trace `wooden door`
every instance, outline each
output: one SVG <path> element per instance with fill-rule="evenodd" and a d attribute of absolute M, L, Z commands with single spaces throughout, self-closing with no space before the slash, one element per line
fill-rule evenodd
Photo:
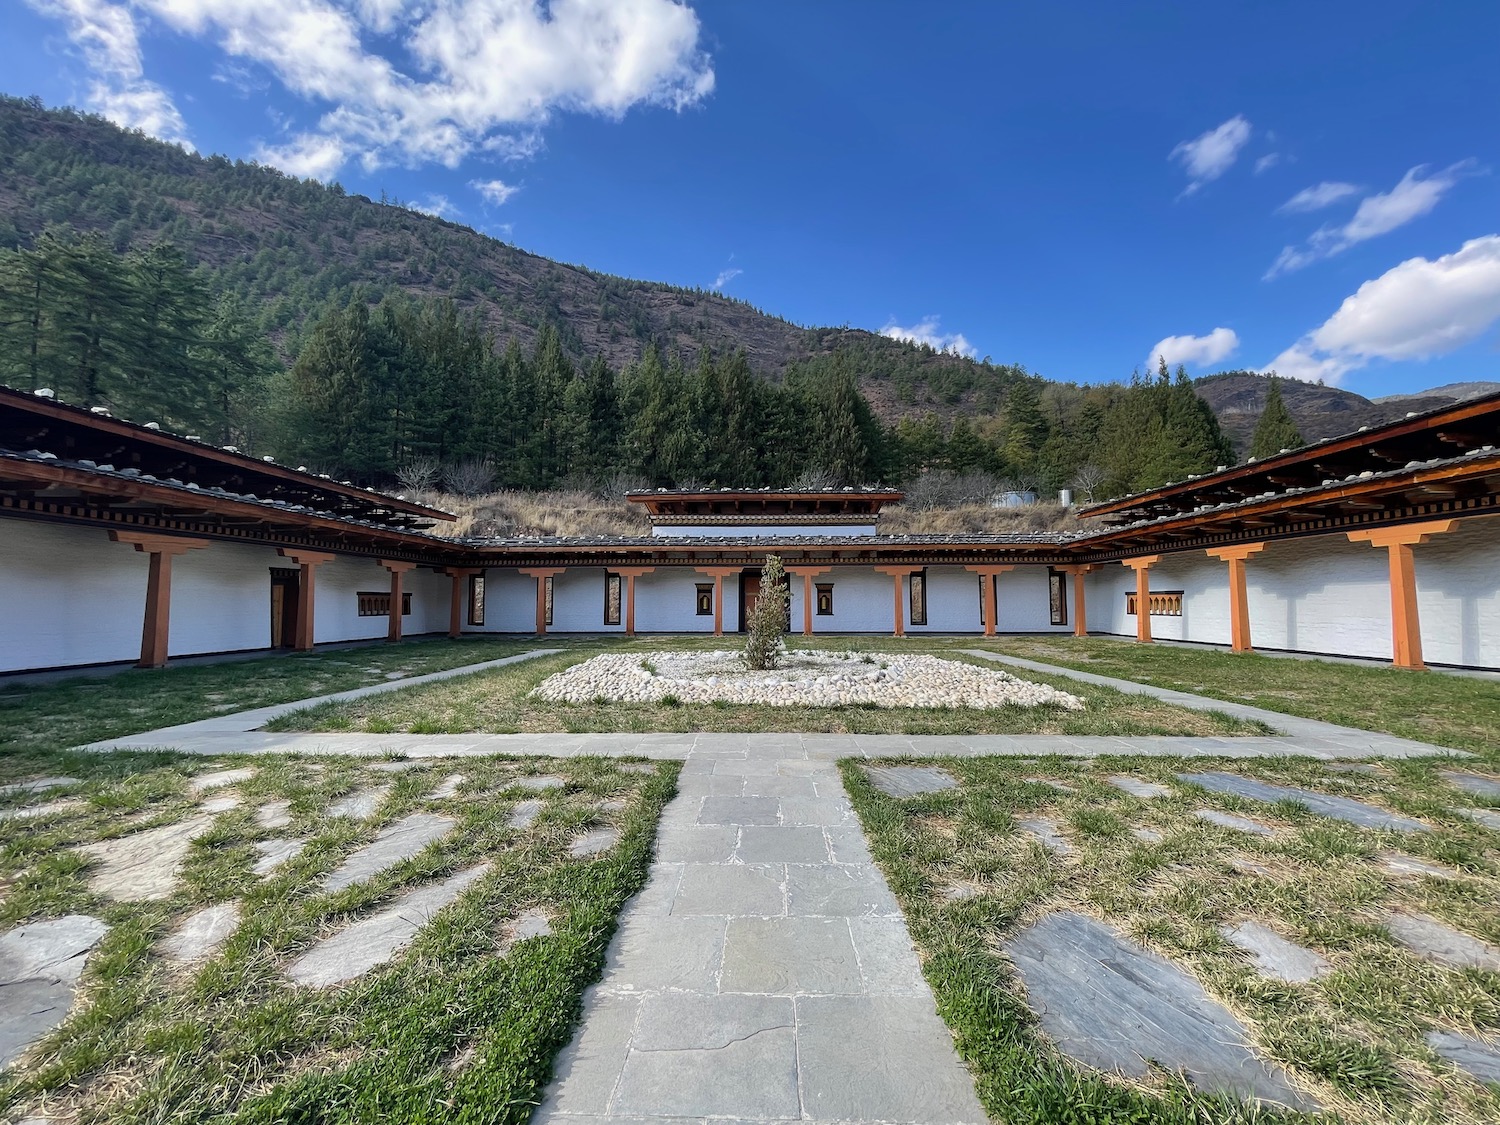
<path fill-rule="evenodd" d="M 741 574 L 740 585 L 740 610 L 738 632 L 747 632 L 748 622 L 759 597 L 761 576 L 759 571 L 746 571 Z"/>
<path fill-rule="evenodd" d="M 275 567 L 271 577 L 270 606 L 271 648 L 291 648 L 295 643 L 300 584 L 299 571 Z"/>

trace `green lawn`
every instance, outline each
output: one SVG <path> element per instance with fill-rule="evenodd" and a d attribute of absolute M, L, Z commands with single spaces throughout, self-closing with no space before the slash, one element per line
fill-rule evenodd
<path fill-rule="evenodd" d="M 1500 1029 L 1500 973 L 1446 969 L 1418 958 L 1395 943 L 1377 923 L 1387 907 L 1422 911 L 1483 940 L 1500 945 L 1500 835 L 1449 811 L 1469 800 L 1444 785 L 1428 763 L 1400 761 L 1371 774 L 1335 773 L 1312 761 L 1289 759 L 1222 764 L 1115 758 L 1090 763 L 1049 757 L 1034 765 L 994 758 L 943 761 L 962 787 L 902 801 L 880 794 L 855 762 L 843 763 L 845 783 L 923 957 L 925 972 L 992 1119 L 1021 1125 L 1154 1123 L 1200 1125 L 1295 1117 L 1193 1092 L 1164 1071 L 1140 1082 L 1106 1077 L 1070 1062 L 1039 1030 L 1002 948 L 1010 937 L 1053 909 L 1079 911 L 1104 921 L 1187 970 L 1247 1025 L 1258 1054 L 1287 1068 L 1295 1080 L 1349 1125 L 1500 1121 L 1500 1088 L 1482 1086 L 1442 1063 L 1422 1042 L 1426 1030 Z M 1434 831 L 1410 834 L 1364 830 L 1312 815 L 1296 803 L 1269 805 L 1211 794 L 1172 779 L 1182 769 L 1222 769 L 1357 797 L 1427 820 Z M 1260 976 L 1217 927 L 1245 919 L 1259 920 L 1332 961 L 1333 974 L 1311 983 L 1291 985 Z M 1461 877 L 1451 880 L 1395 875 L 1375 862 L 1376 854 L 1393 848 L 1456 869 Z M 1076 853 L 1059 857 L 1019 830 L 1016 816 L 1053 817 Z M 1205 807 L 1257 818 L 1276 830 L 1265 839 L 1209 824 L 1191 814 Z M 1145 800 L 1118 791 L 1103 778 L 1121 771 L 1172 786 L 1171 796 Z M 1247 873 L 1229 865 L 1235 857 L 1262 864 L 1266 874 Z M 1137 826 L 1157 829 L 1161 842 L 1142 842 L 1130 833 Z M 1048 778 L 1073 786 L 1072 794 L 1044 784 Z"/>
<path fill-rule="evenodd" d="M 298 654 L 282 653 L 246 661 L 155 670 L 131 670 L 110 675 L 72 678 L 51 684 L 0 683 L 0 781 L 42 768 L 48 754 L 71 746 L 210 717 L 384 682 L 391 675 L 414 676 L 503 657 L 540 647 L 533 639 L 470 637 L 455 641 L 444 638 Z"/>
<path fill-rule="evenodd" d="M 69 807 L 32 820 L 0 822 L 0 930 L 34 918 L 87 914 L 106 921 L 110 931 L 90 957 L 71 1018 L 0 1079 L 0 1120 L 39 1114 L 84 1125 L 174 1122 L 523 1122 L 545 1087 L 555 1054 L 569 1040 L 585 986 L 598 977 L 620 908 L 645 881 L 660 810 L 675 790 L 677 763 L 633 766 L 594 758 L 434 762 L 394 775 L 367 759 L 240 758 L 213 763 L 161 755 L 107 755 L 108 772 L 63 795 Z M 192 774 L 225 765 L 254 765 L 256 776 L 237 785 L 243 805 L 218 815 L 209 833 L 195 840 L 175 890 L 162 901 L 111 902 L 89 885 L 89 867 L 74 846 L 181 820 L 196 809 L 185 783 Z M 420 932 L 408 950 L 360 979 L 324 990 L 294 986 L 281 975 L 288 962 L 319 939 L 384 906 L 398 893 L 485 861 L 492 868 Z M 416 810 L 449 816 L 458 822 L 449 836 L 362 884 L 329 894 L 318 881 L 385 824 Z M 218 954 L 199 966 L 180 967 L 162 959 L 159 944 L 191 911 L 235 898 L 243 902 L 241 924 Z M 330 817 L 326 806 L 341 793 L 387 784 L 391 791 L 369 822 Z M 253 875 L 254 842 L 275 836 L 307 838 L 302 854 L 263 878 Z M 620 841 L 598 857 L 570 858 L 566 844 L 589 826 L 617 826 Z M 548 914 L 553 934 L 512 943 L 508 928 L 522 911 Z M 290 800 L 293 824 L 274 830 L 257 825 L 256 806 Z M 545 773 L 565 777 L 566 787 L 533 793 L 513 784 L 522 775 Z M 526 797 L 545 801 L 529 828 L 508 828 L 507 816 Z M 426 796 L 451 771 L 468 779 L 451 799 Z M 51 793 L 30 796 L 29 805 L 59 800 Z"/>
<path fill-rule="evenodd" d="M 1446 747 L 1468 750 L 1500 763 L 1500 680 L 1309 659 L 1303 660 L 1182 647 L 1163 643 L 1146 645 L 1115 638 L 1013 637 L 969 645 L 1108 676 L 1166 687 L 1368 730 L 1381 731 Z"/>
<path fill-rule="evenodd" d="M 363 731 L 378 733 L 546 732 L 757 731 L 930 734 L 1225 735 L 1266 733 L 1268 728 L 1215 713 L 1189 711 L 1151 699 L 1088 686 L 1067 678 L 1024 674 L 1024 678 L 1051 684 L 1083 698 L 1087 708 L 1079 713 L 1054 707 L 916 708 L 637 704 L 554 704 L 528 698 L 528 694 L 544 677 L 601 652 L 731 647 L 736 639 L 644 638 L 583 645 L 556 656 L 345 703 L 327 704 L 291 713 L 269 724 L 272 730 Z M 993 662 L 959 655 L 953 644 L 939 640 L 875 638 L 825 638 L 811 642 L 823 647 L 871 652 L 930 652 L 995 670 Z M 796 637 L 796 647 L 813 647 Z"/>

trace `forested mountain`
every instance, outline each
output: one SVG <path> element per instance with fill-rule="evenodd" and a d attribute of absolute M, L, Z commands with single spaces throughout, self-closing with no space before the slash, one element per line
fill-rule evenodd
<path fill-rule="evenodd" d="M 1141 489 L 1230 462 L 1247 444 L 1266 394 L 1263 377 L 1241 371 L 1194 382 L 1164 369 L 1120 383 L 1081 386 L 1046 381 L 1020 367 L 972 361 L 853 329 L 804 329 L 713 292 L 632 281 L 546 260 L 452 223 L 249 163 L 194 155 L 95 118 L 0 96 L 0 382 L 24 388 L 50 387 L 63 398 L 376 485 L 448 472 L 453 488 L 596 486 L 611 478 L 656 484 L 923 483 L 926 496 L 981 500 L 997 487 L 1076 488 L 1085 496 Z M 1423 407 L 1408 400 L 1382 407 L 1345 392 L 1288 383 L 1282 393 L 1295 424 L 1309 440 Z"/>

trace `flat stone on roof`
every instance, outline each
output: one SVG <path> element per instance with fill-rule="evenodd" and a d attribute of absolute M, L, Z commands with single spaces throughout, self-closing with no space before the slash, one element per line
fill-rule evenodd
<path fill-rule="evenodd" d="M 1429 831 L 1428 825 L 1364 802 L 1289 786 L 1273 784 L 1235 774 L 1215 772 L 1177 774 L 1180 779 L 1214 791 L 1266 802 L 1291 801 L 1301 803 L 1314 813 L 1366 828 L 1387 828 L 1405 831 Z"/>
<path fill-rule="evenodd" d="M 1134 944 L 1103 923 L 1076 913 L 1060 912 L 1048 915 L 1016 936 L 1005 946 L 1026 987 L 1028 1002 L 1044 1029 L 1063 1052 L 1085 1064 L 1139 1078 L 1149 1074 L 1148 1059 L 1184 1072 L 1197 1087 L 1304 1109 L 1317 1108 L 1315 1099 L 1293 1086 L 1285 1073 L 1252 1053 L 1242 1024 L 1189 974 L 1161 956 Z"/>
<path fill-rule="evenodd" d="M 396 821 L 382 829 L 371 843 L 353 853 L 340 867 L 325 878 L 323 886 L 324 891 L 338 891 L 368 879 L 392 866 L 416 855 L 431 843 L 446 836 L 456 823 L 452 818 L 422 813 L 413 813 Z"/>
<path fill-rule="evenodd" d="M 864 769 L 871 782 L 880 792 L 895 798 L 905 798 L 955 788 L 959 782 L 947 771 L 937 767 L 919 766 L 871 766 Z"/>

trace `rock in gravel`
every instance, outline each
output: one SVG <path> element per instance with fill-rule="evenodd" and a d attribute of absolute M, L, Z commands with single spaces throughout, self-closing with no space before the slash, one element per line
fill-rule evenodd
<path fill-rule="evenodd" d="M 1287 940 L 1263 924 L 1251 920 L 1237 924 L 1220 926 L 1220 931 L 1227 940 L 1252 955 L 1261 974 L 1292 983 L 1303 983 L 1325 975 L 1333 969 L 1331 963 L 1315 952 Z"/>
<path fill-rule="evenodd" d="M 230 937 L 238 926 L 241 914 L 241 904 L 236 901 L 205 907 L 188 917 L 173 934 L 163 940 L 161 948 L 164 955 L 170 959 L 182 963 L 190 963 L 208 958 Z"/>
<path fill-rule="evenodd" d="M 9 1066 L 35 1042 L 63 1022 L 71 1009 L 78 981 L 90 953 L 109 930 L 105 922 L 85 915 L 71 915 L 61 918 L 25 924 L 0 935 L 0 1071 Z"/>
<path fill-rule="evenodd" d="M 322 890 L 338 891 L 368 879 L 392 866 L 416 855 L 431 843 L 446 836 L 456 824 L 453 818 L 422 813 L 413 813 L 394 822 L 382 829 L 371 843 L 353 853 L 343 864 L 324 879 Z"/>

